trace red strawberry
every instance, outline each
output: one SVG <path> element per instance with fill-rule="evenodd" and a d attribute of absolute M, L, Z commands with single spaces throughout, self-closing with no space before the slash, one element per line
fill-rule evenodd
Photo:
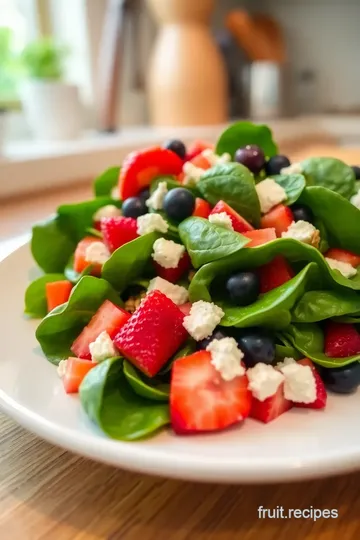
<path fill-rule="evenodd" d="M 68 358 L 64 377 L 63 378 L 63 382 L 64 388 L 66 393 L 76 393 L 79 391 L 79 387 L 81 383 L 89 371 L 97 365 L 87 360 L 76 358 L 71 357 Z"/>
<path fill-rule="evenodd" d="M 276 232 L 274 228 L 268 228 L 266 229 L 262 229 L 250 231 L 242 233 L 242 235 L 250 239 L 250 242 L 245 247 L 255 247 L 269 242 L 276 239 Z"/>
<path fill-rule="evenodd" d="M 192 304 L 189 302 L 178 306 L 182 313 L 186 316 L 188 316 L 190 313 L 191 308 Z"/>
<path fill-rule="evenodd" d="M 276 256 L 273 260 L 266 264 L 258 268 L 258 273 L 260 280 L 260 292 L 264 294 L 281 285 L 285 283 L 294 277 L 294 273 L 291 267 L 284 257 L 280 256 Z"/>
<path fill-rule="evenodd" d="M 352 252 L 341 249 L 335 248 L 330 248 L 325 255 L 325 257 L 326 257 L 337 260 L 338 261 L 344 262 L 349 264 L 355 268 L 359 266 L 360 266 L 360 256 L 353 253 Z"/>
<path fill-rule="evenodd" d="M 122 166 L 119 178 L 119 191 L 120 199 L 124 200 L 130 197 L 135 196 L 142 190 L 149 186 L 151 182 L 155 177 L 163 175 L 178 175 L 182 170 L 183 162 L 179 156 L 170 150 L 158 147 L 155 147 L 130 153 L 125 159 Z"/>
<path fill-rule="evenodd" d="M 179 359 L 173 364 L 170 393 L 170 410 L 172 427 L 176 433 L 181 434 L 221 430 L 243 420 L 249 415 L 251 404 L 251 394 L 248 388 L 248 383 L 246 375 L 237 377 L 231 381 L 224 381 L 211 363 L 211 354 L 207 351 L 199 351 L 189 356 Z"/>
<path fill-rule="evenodd" d="M 251 224 L 250 224 L 233 209 L 226 203 L 224 201 L 220 200 L 214 207 L 211 212 L 211 214 L 220 213 L 225 212 L 231 219 L 233 227 L 235 231 L 241 233 L 253 230 L 254 229 Z"/>
<path fill-rule="evenodd" d="M 191 261 L 189 256 L 186 251 L 181 258 L 176 268 L 165 268 L 161 266 L 161 265 L 154 261 L 153 264 L 157 275 L 168 281 L 172 283 L 176 283 L 182 276 L 186 271 L 188 271 L 191 265 Z"/>
<path fill-rule="evenodd" d="M 85 359 L 91 359 L 91 355 L 89 349 L 89 344 L 95 341 L 101 332 L 106 331 L 112 339 L 122 326 L 127 322 L 131 315 L 126 311 L 112 303 L 111 301 L 105 300 L 88 324 L 82 331 L 71 346 L 71 350 L 77 357 Z"/>
<path fill-rule="evenodd" d="M 281 238 L 281 234 L 287 230 L 294 220 L 292 212 L 290 208 L 280 203 L 261 218 L 261 228 L 275 228 L 277 236 Z"/>
<path fill-rule="evenodd" d="M 321 409 L 325 408 L 327 400 L 327 392 L 324 384 L 321 378 L 312 361 L 307 358 L 305 358 L 298 361 L 299 364 L 310 367 L 314 376 L 315 380 L 316 388 L 316 398 L 314 402 L 305 404 L 306 403 L 294 403 L 295 406 L 305 408 Z"/>
<path fill-rule="evenodd" d="M 103 235 L 103 240 L 110 252 L 114 251 L 121 246 L 133 240 L 138 237 L 137 230 L 137 223 L 136 219 L 128 217 L 114 217 L 112 218 L 105 218 L 101 219 L 101 231 Z"/>
<path fill-rule="evenodd" d="M 356 355 L 360 353 L 360 335 L 352 324 L 329 322 L 327 325 L 325 332 L 325 355 L 329 357 L 341 358 Z"/>
<path fill-rule="evenodd" d="M 207 219 L 209 215 L 211 212 L 211 205 L 205 200 L 201 198 L 196 198 L 195 203 L 195 207 L 192 216 L 197 217 L 201 217 Z"/>
<path fill-rule="evenodd" d="M 207 149 L 211 149 L 214 150 L 214 145 L 210 143 L 201 140 L 197 140 L 193 142 L 193 143 L 188 149 L 187 156 L 186 154 L 185 161 L 190 161 Z"/>
<path fill-rule="evenodd" d="M 122 354 L 131 361 L 134 365 L 148 376 L 153 377 L 178 349 L 187 337 L 187 332 L 183 326 L 184 315 L 176 305 L 160 291 L 154 290 L 147 295 L 130 319 L 121 329 L 114 339 L 114 343 Z"/>
<path fill-rule="evenodd" d="M 261 421 L 267 423 L 275 419 L 282 414 L 288 411 L 292 406 L 292 402 L 286 399 L 284 395 L 284 384 L 282 383 L 278 388 L 277 392 L 273 395 L 263 401 L 258 400 L 257 398 L 253 398 L 252 403 L 250 414 L 251 417 Z"/>
<path fill-rule="evenodd" d="M 86 252 L 88 247 L 93 243 L 101 241 L 99 238 L 95 237 L 87 236 L 80 241 L 77 246 L 75 250 L 74 257 L 74 262 L 73 267 L 76 272 L 80 273 L 91 264 L 86 259 Z M 92 264 L 92 269 L 91 274 L 97 276 L 101 275 L 102 265 L 100 264 Z"/>

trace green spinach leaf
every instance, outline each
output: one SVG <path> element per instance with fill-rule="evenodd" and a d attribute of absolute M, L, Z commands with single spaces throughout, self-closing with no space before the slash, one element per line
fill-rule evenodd
<path fill-rule="evenodd" d="M 293 358 L 296 360 L 300 359 L 302 355 L 292 346 L 276 344 L 276 358 L 280 359 L 289 358 Z"/>
<path fill-rule="evenodd" d="M 354 193 L 355 185 L 355 175 L 351 167 L 338 159 L 329 157 L 310 158 L 300 163 L 302 170 L 307 180 L 308 185 L 322 186 L 339 194 L 347 198 L 348 198 Z"/>
<path fill-rule="evenodd" d="M 307 291 L 297 304 L 292 313 L 292 318 L 293 322 L 308 323 L 316 322 L 335 317 L 352 314 L 360 312 L 360 295 L 352 290 L 326 291 L 321 291 Z"/>
<path fill-rule="evenodd" d="M 34 259 L 40 268 L 46 273 L 58 273 L 63 272 L 66 265 L 72 253 L 74 252 L 76 244 L 75 240 L 64 231 L 60 226 L 58 216 L 54 216 L 45 222 L 34 225 L 32 230 L 31 251 Z"/>
<path fill-rule="evenodd" d="M 96 178 L 93 183 L 93 189 L 95 197 L 111 196 L 112 191 L 115 187 L 117 185 L 120 171 L 120 167 L 117 166 L 109 168 Z"/>
<path fill-rule="evenodd" d="M 277 147 L 272 137 L 272 133 L 268 126 L 264 125 L 259 125 L 246 121 L 242 121 L 234 124 L 227 128 L 221 135 L 216 146 L 216 153 L 220 155 L 226 152 L 230 153 L 231 157 L 234 158 L 236 150 L 247 145 L 257 144 L 264 152 L 267 157 L 275 156 L 278 152 Z"/>
<path fill-rule="evenodd" d="M 295 203 L 298 199 L 306 186 L 306 181 L 304 176 L 300 174 L 280 175 L 271 176 L 272 179 L 284 189 L 287 195 L 287 199 L 284 204 L 289 206 Z"/>
<path fill-rule="evenodd" d="M 28 316 L 34 318 L 43 318 L 48 312 L 47 306 L 46 289 L 46 284 L 49 283 L 64 280 L 67 278 L 62 274 L 46 274 L 33 281 L 27 288 L 25 294 L 25 306 L 24 313 Z"/>
<path fill-rule="evenodd" d="M 124 359 L 124 375 L 132 389 L 139 396 L 156 401 L 169 401 L 170 385 L 168 384 L 162 383 L 153 378 L 152 379 L 147 377 L 141 373 L 128 361 Z"/>

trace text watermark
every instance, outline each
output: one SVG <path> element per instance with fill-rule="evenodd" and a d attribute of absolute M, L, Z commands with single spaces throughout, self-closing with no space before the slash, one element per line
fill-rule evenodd
<path fill-rule="evenodd" d="M 286 509 L 282 506 L 277 506 L 273 508 L 265 508 L 262 506 L 258 506 L 258 515 L 259 519 L 293 519 L 291 518 L 300 519 L 300 518 L 307 519 L 311 519 L 316 522 L 319 519 L 334 519 L 338 518 L 338 509 L 319 509 L 312 506 L 308 508 L 302 509 L 297 508 L 297 509 L 290 508 Z"/>

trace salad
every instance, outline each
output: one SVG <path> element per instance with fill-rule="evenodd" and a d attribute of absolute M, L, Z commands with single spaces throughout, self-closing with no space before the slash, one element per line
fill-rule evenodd
<path fill-rule="evenodd" d="M 25 294 L 25 314 L 42 319 L 35 333 L 46 359 L 56 366 L 66 393 L 78 393 L 82 408 L 89 419 L 113 439 L 134 440 L 145 437 L 168 425 L 178 435 L 217 431 L 242 422 L 248 417 L 267 424 L 294 407 L 308 408 L 308 415 L 326 407 L 328 392 L 354 393 L 360 383 L 360 207 L 359 170 L 333 158 L 313 158 L 294 164 L 279 152 L 268 127 L 241 121 L 224 130 L 215 146 L 198 140 L 187 149 L 181 141 L 171 140 L 161 147 L 141 149 L 128 155 L 121 166 L 111 167 L 94 181 L 94 199 L 76 204 L 61 205 L 48 221 L 34 225 L 31 244 L 32 254 L 43 274 L 29 285 Z"/>

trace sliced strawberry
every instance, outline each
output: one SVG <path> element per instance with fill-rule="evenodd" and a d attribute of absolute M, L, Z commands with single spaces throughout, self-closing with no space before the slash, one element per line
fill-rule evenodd
<path fill-rule="evenodd" d="M 284 395 L 284 384 L 282 383 L 278 388 L 277 392 L 273 395 L 263 401 L 258 400 L 257 398 L 253 398 L 252 403 L 250 414 L 251 417 L 266 423 L 270 422 L 289 410 L 292 406 L 292 402 L 286 399 Z"/>
<path fill-rule="evenodd" d="M 243 235 L 251 240 L 245 247 L 254 247 L 265 244 L 271 241 L 276 239 L 276 232 L 274 228 L 269 228 L 265 229 L 262 229 L 250 231 L 242 233 Z"/>
<path fill-rule="evenodd" d="M 211 149 L 214 150 L 214 145 L 210 143 L 200 140 L 196 140 L 189 146 L 187 154 L 185 158 L 185 161 L 191 161 L 197 156 L 207 149 Z"/>
<path fill-rule="evenodd" d="M 355 268 L 359 266 L 360 266 L 360 256 L 353 253 L 352 252 L 341 249 L 335 248 L 330 248 L 325 255 L 325 257 L 326 257 L 349 264 Z"/>
<path fill-rule="evenodd" d="M 193 165 L 201 169 L 206 170 L 212 167 L 210 162 L 204 155 L 200 154 L 190 160 Z"/>
<path fill-rule="evenodd" d="M 317 409 L 321 409 L 325 408 L 327 400 L 327 392 L 324 384 L 321 378 L 312 361 L 307 358 L 305 358 L 298 361 L 299 364 L 310 367 L 314 376 L 315 380 L 316 388 L 316 398 L 314 402 L 305 404 L 306 403 L 293 403 L 297 407 Z"/>
<path fill-rule="evenodd" d="M 63 383 L 66 393 L 77 393 L 80 385 L 83 380 L 88 372 L 96 366 L 96 364 L 91 362 L 88 360 L 70 357 L 67 361 L 66 367 L 65 374 L 63 378 Z"/>
<path fill-rule="evenodd" d="M 187 332 L 183 326 L 184 315 L 176 305 L 160 291 L 154 290 L 146 296 L 129 321 L 123 326 L 115 337 L 114 342 L 121 354 L 131 361 L 134 365 L 148 376 L 153 377 L 178 349 L 187 337 Z"/>
<path fill-rule="evenodd" d="M 281 234 L 287 230 L 294 220 L 292 212 L 290 208 L 280 203 L 261 218 L 261 228 L 274 228 L 278 237 L 281 237 Z"/>
<path fill-rule="evenodd" d="M 294 272 L 289 264 L 286 259 L 282 256 L 276 256 L 273 260 L 266 264 L 258 268 L 258 273 L 260 280 L 260 292 L 263 294 L 272 290 L 273 289 L 282 285 L 294 277 Z"/>
<path fill-rule="evenodd" d="M 56 307 L 68 301 L 72 288 L 72 283 L 67 280 L 60 280 L 62 281 L 51 282 L 47 283 L 45 287 L 48 311 L 49 312 Z"/>
<path fill-rule="evenodd" d="M 129 217 L 114 217 L 112 218 L 105 218 L 101 219 L 101 231 L 103 235 L 103 240 L 107 247 L 111 253 L 121 246 L 133 240 L 139 236 L 137 233 L 137 223 L 136 219 Z"/>
<path fill-rule="evenodd" d="M 95 341 L 101 332 L 106 331 L 112 339 L 116 335 L 122 326 L 127 322 L 131 315 L 126 311 L 112 303 L 111 301 L 105 300 L 88 324 L 82 331 L 71 346 L 71 350 L 77 357 L 85 359 L 91 359 L 91 355 L 89 349 L 89 344 Z"/>
<path fill-rule="evenodd" d="M 151 182 L 155 177 L 163 175 L 177 175 L 181 173 L 183 162 L 179 156 L 170 150 L 158 147 L 156 147 L 130 153 L 125 159 L 122 166 L 119 178 L 119 191 L 120 199 L 124 200 L 130 197 L 135 196 L 142 190 L 149 186 Z"/>
<path fill-rule="evenodd" d="M 329 357 L 340 358 L 356 355 L 360 353 L 360 335 L 353 324 L 330 322 L 327 325 L 325 331 L 325 355 Z"/>
<path fill-rule="evenodd" d="M 101 273 L 102 265 L 89 263 L 86 259 L 86 253 L 87 249 L 91 244 L 95 242 L 99 242 L 99 238 L 89 236 L 82 239 L 78 244 L 75 251 L 74 256 L 74 262 L 73 267 L 76 272 L 80 273 L 84 271 L 88 266 L 92 265 L 92 269 L 91 274 L 98 277 Z"/>
<path fill-rule="evenodd" d="M 233 227 L 236 232 L 242 233 L 254 230 L 251 224 L 250 224 L 242 217 L 232 208 L 228 204 L 221 200 L 214 206 L 211 212 L 213 214 L 225 212 L 231 219 Z"/>
<path fill-rule="evenodd" d="M 190 313 L 191 308 L 192 304 L 189 302 L 178 306 L 181 312 L 186 316 L 188 316 Z"/>
<path fill-rule="evenodd" d="M 248 387 L 247 375 L 240 376 L 230 381 L 224 381 L 219 373 L 211 363 L 211 354 L 207 351 L 200 351 L 178 360 L 173 365 L 170 392 L 170 410 L 172 427 L 177 434 L 184 434 L 198 432 L 217 431 L 228 427 L 243 420 L 249 415 L 252 397 Z"/>
<path fill-rule="evenodd" d="M 175 283 L 182 277 L 184 273 L 188 271 L 191 266 L 191 261 L 189 256 L 186 251 L 181 258 L 176 268 L 165 268 L 161 266 L 161 265 L 154 261 L 153 262 L 154 267 L 157 275 L 170 282 Z"/>
<path fill-rule="evenodd" d="M 201 217 L 207 219 L 209 215 L 211 212 L 211 205 L 205 200 L 201 198 L 196 198 L 195 203 L 195 207 L 192 216 L 197 217 Z"/>

